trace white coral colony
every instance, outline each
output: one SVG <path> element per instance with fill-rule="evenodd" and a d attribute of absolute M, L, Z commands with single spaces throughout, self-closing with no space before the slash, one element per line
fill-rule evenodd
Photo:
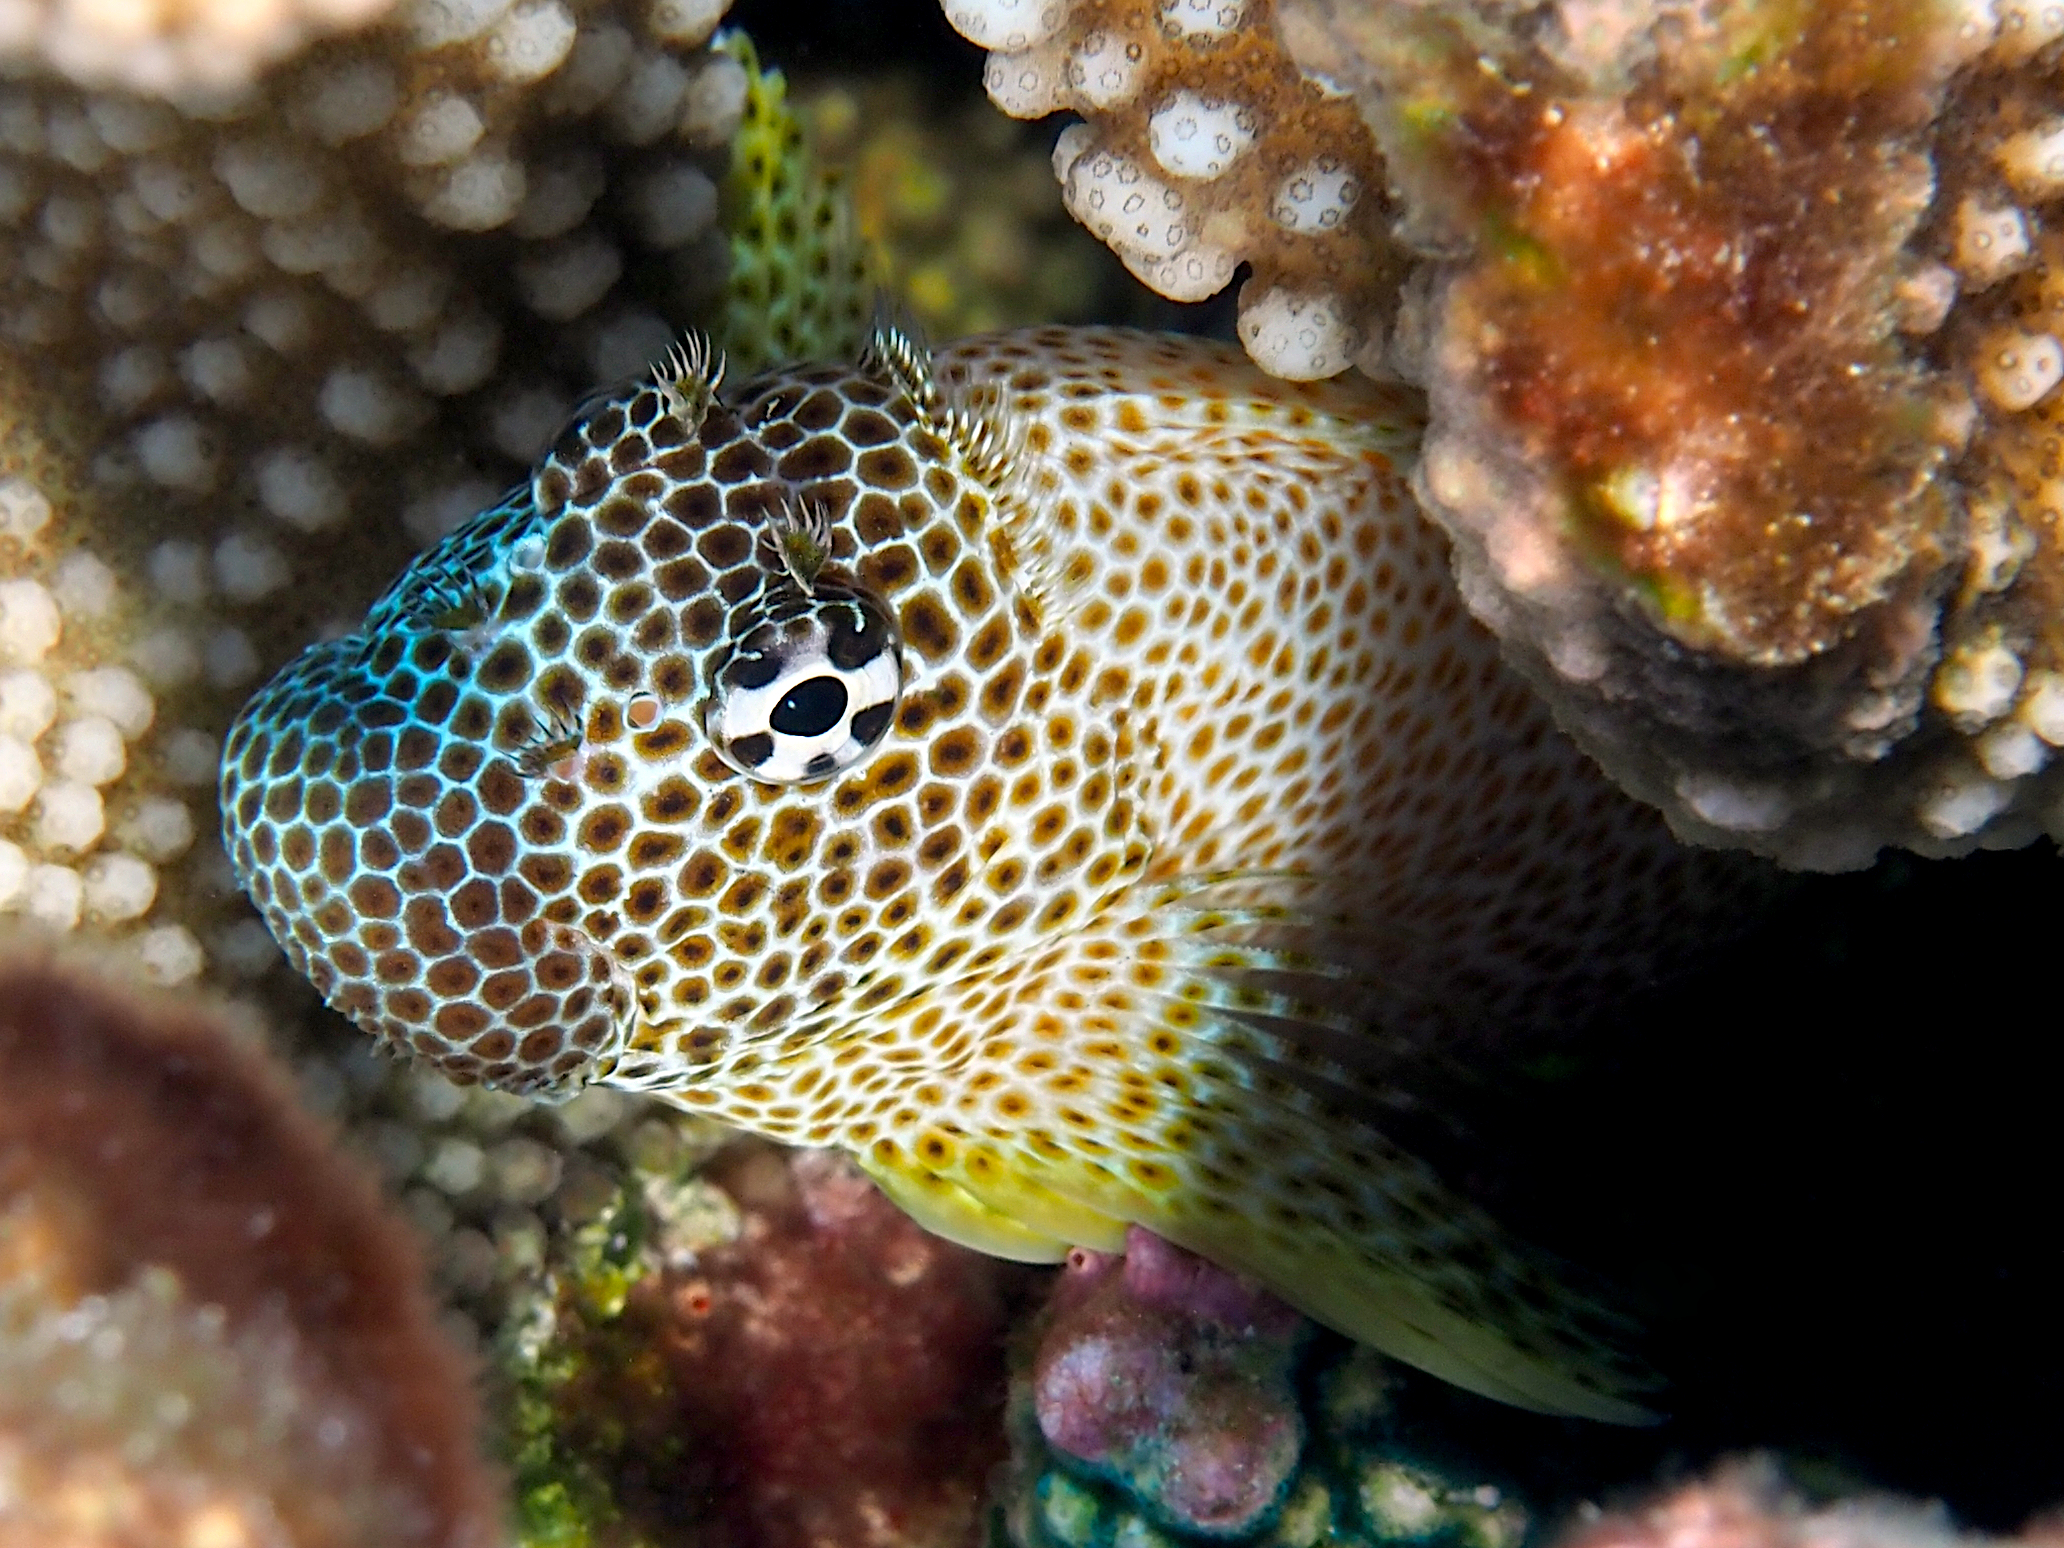
<path fill-rule="evenodd" d="M 1276 374 L 1310 380 L 1330 376 L 1382 353 L 1401 272 L 1378 200 L 1363 197 L 1377 159 L 1367 130 L 1346 98 L 1305 78 L 1274 42 L 1275 16 L 1255 0 L 1146 0 L 1079 9 L 1043 0 L 944 0 L 948 21 L 991 52 L 984 79 L 992 101 L 1018 118 L 1072 109 L 1087 120 L 1062 132 L 1053 159 L 1069 211 L 1108 245 L 1142 281 L 1172 300 L 1201 301 L 1225 287 L 1243 261 L 1255 270 L 1241 297 L 1241 333 L 1255 359 Z"/>

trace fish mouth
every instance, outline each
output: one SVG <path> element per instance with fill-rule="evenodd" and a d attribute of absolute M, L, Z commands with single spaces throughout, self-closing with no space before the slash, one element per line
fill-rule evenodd
<path fill-rule="evenodd" d="M 554 920 L 523 873 L 531 852 L 517 825 L 531 795 L 525 777 L 506 756 L 423 718 L 423 705 L 393 697 L 370 666 L 368 637 L 355 634 L 312 646 L 264 686 L 242 709 L 226 740 L 219 780 L 225 841 L 238 881 L 293 965 L 314 983 L 329 1005 L 387 1044 L 409 1051 L 458 1081 L 560 1099 L 611 1073 L 637 1025 L 635 985 L 615 955 L 571 921 Z"/>

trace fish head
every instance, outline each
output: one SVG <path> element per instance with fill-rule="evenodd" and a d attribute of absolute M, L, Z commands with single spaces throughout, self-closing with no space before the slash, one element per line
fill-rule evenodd
<path fill-rule="evenodd" d="M 853 365 L 788 370 L 758 379 L 724 401 L 704 357 L 591 399 L 519 488 L 418 558 L 350 635 L 316 644 L 253 697 L 227 739 L 220 786 L 227 842 L 238 876 L 292 962 L 348 1017 L 460 1080 L 557 1097 L 595 1081 L 642 1088 L 674 1086 L 752 1042 L 817 1035 L 1075 911 L 1082 872 L 1105 883 L 1146 856 L 1111 816 L 1114 768 L 1069 776 L 1102 804 L 1089 827 L 1043 814 L 1024 788 L 1083 669 L 1043 643 L 1037 603 L 1016 581 L 991 482 L 927 399 L 928 383 L 875 357 Z M 1111 735 L 1075 724 L 1071 734 L 1115 762 Z"/>

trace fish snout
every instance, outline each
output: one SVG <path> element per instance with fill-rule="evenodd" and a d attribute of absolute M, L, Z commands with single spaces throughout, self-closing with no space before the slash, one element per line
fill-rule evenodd
<path fill-rule="evenodd" d="M 313 646 L 261 689 L 244 708 L 226 740 L 220 783 L 225 842 L 239 880 L 293 965 L 317 986 L 327 1003 L 379 1038 L 423 1058 L 454 1079 L 539 1096 L 565 1096 L 610 1074 L 636 1027 L 635 988 L 613 955 L 574 924 L 552 920 L 519 865 L 528 852 L 518 833 L 528 782 L 509 760 L 422 718 L 423 708 L 386 694 L 365 665 L 366 640 L 354 636 Z"/>

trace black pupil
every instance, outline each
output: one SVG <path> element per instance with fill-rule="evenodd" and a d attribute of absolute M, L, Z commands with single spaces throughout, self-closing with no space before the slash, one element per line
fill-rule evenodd
<path fill-rule="evenodd" d="M 837 677 L 819 676 L 808 679 L 789 690 L 774 709 L 769 724 L 773 730 L 784 735 L 810 737 L 825 733 L 838 723 L 845 713 L 849 696 L 844 685 Z"/>

